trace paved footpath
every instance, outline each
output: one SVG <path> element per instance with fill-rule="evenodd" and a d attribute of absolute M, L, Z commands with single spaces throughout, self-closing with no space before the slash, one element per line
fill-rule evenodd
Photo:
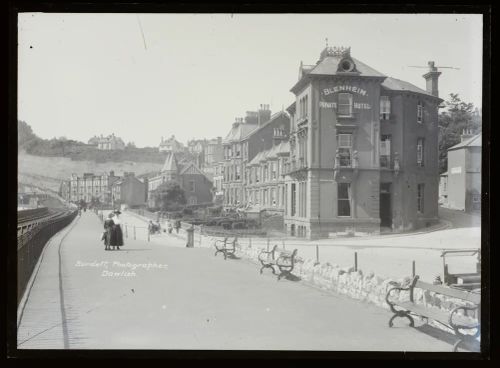
<path fill-rule="evenodd" d="M 182 247 L 184 240 L 174 236 L 165 236 L 161 242 L 127 238 L 125 246 L 119 251 L 105 251 L 100 238 L 102 225 L 95 213 L 87 212 L 53 238 L 47 246 L 18 324 L 18 348 L 23 349 L 182 349 L 332 350 L 450 351 L 451 344 L 406 326 L 405 320 L 393 329 L 386 327 L 391 314 L 383 309 L 310 287 L 303 283 L 284 280 L 278 282 L 270 273 L 259 274 L 257 265 L 244 259 L 224 260 L 222 256 L 215 257 L 212 249 Z M 162 264 L 167 268 L 137 268 L 133 272 L 129 264 Z M 108 276 L 116 272 L 121 276 Z"/>

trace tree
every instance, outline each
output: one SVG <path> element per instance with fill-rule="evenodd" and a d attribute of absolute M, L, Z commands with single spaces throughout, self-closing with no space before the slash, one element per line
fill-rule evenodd
<path fill-rule="evenodd" d="M 461 142 L 461 136 L 464 130 L 470 130 L 472 134 L 477 134 L 481 132 L 481 120 L 476 118 L 474 115 L 474 104 L 464 102 L 460 99 L 458 94 L 451 93 L 449 99 L 445 104 L 448 111 L 440 113 L 439 120 L 439 167 L 441 173 L 447 171 L 447 149 Z"/>
<path fill-rule="evenodd" d="M 32 129 L 26 122 L 19 120 L 18 121 L 18 147 L 21 148 L 25 148 L 29 147 L 33 145 L 38 141 L 41 140 L 34 133 Z"/>
<path fill-rule="evenodd" d="M 168 181 L 168 182 L 161 184 L 156 190 L 155 194 L 158 201 L 162 210 L 179 210 L 186 202 L 185 194 L 184 191 L 177 182 L 173 181 Z"/>

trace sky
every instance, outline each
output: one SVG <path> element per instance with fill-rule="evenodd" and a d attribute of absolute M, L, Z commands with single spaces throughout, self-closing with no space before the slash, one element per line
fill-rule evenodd
<path fill-rule="evenodd" d="M 431 59 L 438 66 L 451 66 L 459 69 L 443 69 L 439 82 L 440 97 L 445 98 L 451 93 L 458 93 L 463 100 L 480 108 L 482 99 L 482 15 L 456 14 L 130 14 L 20 13 L 18 21 L 18 118 L 27 122 L 41 138 L 65 137 L 85 142 L 95 135 L 114 133 L 126 142 L 133 142 L 139 147 L 158 146 L 162 136 L 166 138 L 172 135 L 185 144 L 189 139 L 225 137 L 236 117 L 243 117 L 247 111 L 256 111 L 261 104 L 269 104 L 273 113 L 289 106 L 295 98 L 289 90 L 297 81 L 300 62 L 315 64 L 328 39 L 328 46 L 351 46 L 351 56 L 388 76 L 405 80 L 425 90 L 424 70 L 408 66 L 426 66 Z"/>

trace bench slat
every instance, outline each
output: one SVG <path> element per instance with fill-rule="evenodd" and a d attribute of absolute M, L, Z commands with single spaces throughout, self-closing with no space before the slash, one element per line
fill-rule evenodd
<path fill-rule="evenodd" d="M 444 324 L 449 326 L 449 318 L 450 312 L 439 310 L 435 308 L 430 308 L 410 302 L 406 302 L 396 301 L 394 304 L 407 310 L 419 315 L 427 317 L 440 322 Z M 453 315 L 453 322 L 470 328 L 477 326 L 477 322 L 472 321 L 465 317 L 458 314 Z"/>
<path fill-rule="evenodd" d="M 475 304 L 480 304 L 481 300 L 481 295 L 478 293 L 469 292 L 469 291 L 452 288 L 439 285 L 435 285 L 418 280 L 414 287 L 431 291 L 436 292 L 440 294 L 459 299 L 463 300 L 468 301 Z"/>

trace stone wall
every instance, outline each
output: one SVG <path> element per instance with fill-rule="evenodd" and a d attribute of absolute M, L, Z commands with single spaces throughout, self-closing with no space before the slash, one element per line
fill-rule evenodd
<path fill-rule="evenodd" d="M 366 274 L 361 270 L 354 271 L 354 267 L 344 267 L 334 264 L 326 263 L 322 264 L 310 259 L 301 259 L 299 253 L 299 258 L 293 273 L 304 281 L 322 289 L 328 290 L 345 295 L 351 298 L 374 304 L 385 309 L 390 309 L 386 301 L 386 296 L 389 289 L 395 287 L 408 287 L 411 281 L 410 277 L 399 279 L 382 278 L 371 272 Z M 414 289 L 414 301 L 419 304 L 449 312 L 457 306 L 468 305 L 464 301 L 448 297 L 432 292 Z M 262 249 L 244 244 L 240 246 L 240 254 L 258 263 L 258 256 Z M 391 300 L 409 301 L 409 291 L 391 292 Z M 454 331 L 432 321 L 428 321 L 431 325 L 449 332 Z M 477 312 L 469 312 L 468 319 L 476 321 L 478 317 Z M 464 311 L 460 310 L 458 314 L 464 316 Z"/>

